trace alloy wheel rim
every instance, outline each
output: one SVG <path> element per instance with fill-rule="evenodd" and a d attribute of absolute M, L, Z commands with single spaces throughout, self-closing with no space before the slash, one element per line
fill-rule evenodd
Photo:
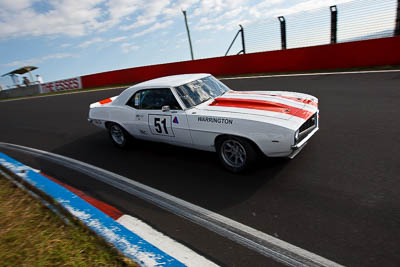
<path fill-rule="evenodd" d="M 117 144 L 122 145 L 124 143 L 125 139 L 124 135 L 121 128 L 119 126 L 115 125 L 113 125 L 110 130 L 111 134 L 111 135 L 113 139 Z"/>
<path fill-rule="evenodd" d="M 246 160 L 246 151 L 242 144 L 239 142 L 235 140 L 226 140 L 222 145 L 222 156 L 225 162 L 230 166 L 235 168 L 239 168 L 243 166 L 245 164 Z"/>

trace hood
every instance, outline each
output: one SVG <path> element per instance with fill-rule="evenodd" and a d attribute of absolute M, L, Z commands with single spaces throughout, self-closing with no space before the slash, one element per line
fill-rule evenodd
<path fill-rule="evenodd" d="M 304 94 L 291 92 L 261 91 L 249 91 L 245 92 L 233 91 L 229 91 L 223 95 L 205 103 L 197 107 L 198 109 L 212 111 L 241 113 L 251 115 L 259 115 L 288 120 L 294 116 L 306 120 L 312 116 L 318 109 L 318 99 L 312 96 Z"/>

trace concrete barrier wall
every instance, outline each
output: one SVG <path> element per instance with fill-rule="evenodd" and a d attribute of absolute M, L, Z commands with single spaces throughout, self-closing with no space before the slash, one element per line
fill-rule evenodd
<path fill-rule="evenodd" d="M 16 97 L 29 96 L 36 95 L 40 93 L 40 86 L 36 84 L 37 85 L 26 86 L 28 87 L 25 86 L 18 88 L 11 89 L 5 90 L 0 91 L 0 99 L 3 98 L 11 98 Z"/>
<path fill-rule="evenodd" d="M 230 75 L 252 73 L 276 72 L 306 71 L 348 68 L 366 67 L 388 65 L 400 65 L 400 37 L 386 38 L 318 46 L 266 52 L 196 60 L 140 67 L 118 70 L 95 74 L 82 76 L 82 88 L 88 88 L 108 85 L 125 84 L 144 81 L 150 79 L 168 75 L 188 73 L 197 73 L 201 72 L 210 73 L 214 75 Z"/>

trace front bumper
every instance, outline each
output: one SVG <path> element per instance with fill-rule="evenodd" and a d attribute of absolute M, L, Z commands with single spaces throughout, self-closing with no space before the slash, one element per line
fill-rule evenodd
<path fill-rule="evenodd" d="M 317 125 L 312 131 L 308 133 L 306 137 L 305 137 L 298 143 L 292 146 L 291 145 L 292 152 L 288 157 L 292 159 L 302 150 L 307 143 L 310 138 L 319 130 L 319 127 Z"/>
<path fill-rule="evenodd" d="M 317 126 L 309 132 L 306 137 L 305 137 L 298 143 L 290 147 L 294 150 L 296 150 L 304 146 L 307 142 L 319 129 L 319 127 Z"/>
<path fill-rule="evenodd" d="M 291 146 L 292 152 L 288 157 L 292 159 L 293 158 L 302 150 L 307 143 L 310 138 L 319 130 L 319 112 L 316 112 L 313 116 L 313 121 L 315 118 L 315 122 L 314 126 L 311 127 L 302 131 L 300 134 L 300 141 L 297 143 Z M 307 123 L 306 121 L 305 125 Z M 301 131 L 301 126 L 300 129 Z"/>

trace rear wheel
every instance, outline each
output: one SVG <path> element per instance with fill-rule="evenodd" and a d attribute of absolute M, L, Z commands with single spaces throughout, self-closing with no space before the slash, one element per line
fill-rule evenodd
<path fill-rule="evenodd" d="M 217 142 L 217 152 L 220 160 L 223 166 L 228 170 L 235 173 L 240 172 L 248 168 L 255 160 L 257 155 L 256 150 L 252 144 L 247 140 L 243 138 L 231 136 L 221 137 Z"/>
<path fill-rule="evenodd" d="M 112 123 L 108 125 L 108 131 L 113 144 L 121 148 L 126 147 L 128 143 L 129 138 L 129 134 L 127 133 L 125 129 L 124 129 L 119 125 L 115 123 Z"/>

